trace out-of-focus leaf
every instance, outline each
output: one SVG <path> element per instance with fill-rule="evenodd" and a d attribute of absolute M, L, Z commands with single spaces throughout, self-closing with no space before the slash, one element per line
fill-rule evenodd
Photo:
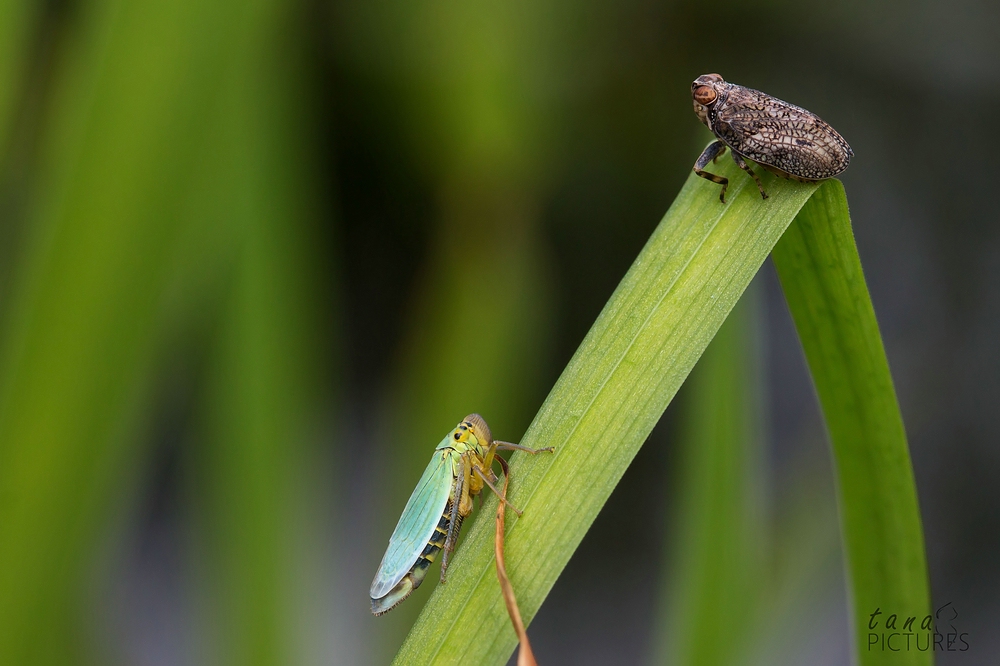
<path fill-rule="evenodd" d="M 209 626 L 216 631 L 213 663 L 246 664 L 285 664 L 294 662 L 306 637 L 291 620 L 308 582 L 298 571 L 308 560 L 300 551 L 307 542 L 303 487 L 315 452 L 307 444 L 316 415 L 324 353 L 316 328 L 320 306 L 315 250 L 316 197 L 308 167 L 314 162 L 303 132 L 303 79 L 295 70 L 297 49 L 290 42 L 289 15 L 280 2 L 252 4 L 244 18 L 245 32 L 233 54 L 234 68 L 224 85 L 214 144 L 219 160 L 205 175 L 219 214 L 223 216 L 234 253 L 230 292 L 223 307 L 205 406 L 205 437 L 192 457 L 198 482 L 195 503 L 205 503 L 200 542 L 207 547 L 205 586 L 211 590 Z"/>
<path fill-rule="evenodd" d="M 678 521 L 665 550 L 673 554 L 668 584 L 664 588 L 667 611 L 662 631 L 658 631 L 657 662 L 680 665 L 736 663 L 746 651 L 767 585 L 764 553 L 766 533 L 763 511 L 763 466 L 760 430 L 762 386 L 756 325 L 758 301 L 748 292 L 730 315 L 701 358 L 688 382 L 680 437 L 681 459 L 676 475 L 679 480 Z"/>
<path fill-rule="evenodd" d="M 0 0 L 0 159 L 4 156 L 8 143 L 9 134 L 16 105 L 17 93 L 21 91 L 28 64 L 30 39 L 44 4 L 30 0 Z"/>
<path fill-rule="evenodd" d="M 227 209 L 234 199 L 223 196 L 210 211 L 193 195 L 219 132 L 237 131 L 218 118 L 233 77 L 269 65 L 269 56 L 246 45 L 274 46 L 266 29 L 276 3 L 203 3 L 190 0 L 82 3 L 77 14 L 79 31 L 68 43 L 64 69 L 57 71 L 51 126 L 46 128 L 37 196 L 28 219 L 24 260 L 18 271 L 3 338 L 0 395 L 0 663 L 63 664 L 85 662 L 92 636 L 84 634 L 85 599 L 96 539 L 106 528 L 110 509 L 142 467 L 143 444 L 135 426 L 144 409 L 167 309 L 174 308 L 180 274 L 192 269 L 222 274 L 236 266 L 241 274 L 263 268 L 273 278 L 292 262 L 273 232 L 260 229 L 253 247 L 267 246 L 281 258 L 247 258 L 247 237 L 222 242 L 236 224 L 256 224 L 254 206 L 296 209 L 294 196 L 261 193 L 261 174 L 288 160 L 255 159 L 244 168 L 258 172 L 252 180 L 227 171 L 215 175 L 242 198 L 243 211 Z M 253 328 L 263 314 L 235 309 L 234 339 L 286 346 L 264 352 L 272 365 L 244 371 L 253 378 L 250 400 L 267 400 L 254 390 L 296 362 L 287 342 L 296 322 L 276 333 Z M 260 297 L 267 316 L 289 313 L 288 285 L 248 286 L 238 280 L 243 299 Z M 257 533 L 245 535 L 258 564 L 275 538 Z M 235 619 L 267 643 L 275 632 L 259 621 Z M 263 415 L 261 439 L 290 424 Z M 256 527 L 244 520 L 238 529 L 259 530 L 276 521 L 264 511 Z M 261 214 L 276 226 L 287 219 L 280 214 Z M 193 258 L 211 256 L 211 268 L 202 268 Z M 247 654 L 268 654 L 250 642 Z M 262 479 L 242 479 L 259 491 Z M 257 470 L 275 460 L 254 460 Z M 267 493 L 250 494 L 261 504 Z"/>

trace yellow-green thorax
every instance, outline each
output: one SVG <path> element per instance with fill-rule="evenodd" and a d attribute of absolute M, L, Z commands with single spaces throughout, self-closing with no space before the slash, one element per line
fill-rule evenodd
<path fill-rule="evenodd" d="M 459 514 L 464 517 L 472 511 L 472 498 L 480 493 L 484 485 L 482 479 L 476 474 L 466 474 L 464 467 L 467 459 L 470 469 L 478 468 L 491 478 L 495 478 L 491 471 L 492 464 L 496 449 L 488 426 L 481 416 L 475 413 L 467 416 L 436 448 L 451 459 L 453 478 L 457 478 L 462 474 L 469 486 L 460 499 Z"/>

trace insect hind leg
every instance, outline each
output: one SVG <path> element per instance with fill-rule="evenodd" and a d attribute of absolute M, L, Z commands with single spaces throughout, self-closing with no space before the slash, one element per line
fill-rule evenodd
<path fill-rule="evenodd" d="M 749 166 L 741 155 L 734 151 L 731 151 L 732 156 L 737 165 L 751 176 L 754 180 L 763 199 L 767 199 L 768 197 L 762 186 L 761 182 L 758 176 Z"/>
<path fill-rule="evenodd" d="M 694 165 L 693 170 L 696 175 L 721 185 L 720 201 L 725 204 L 725 194 L 729 182 L 727 178 L 705 171 L 704 168 L 711 162 L 713 162 L 724 153 L 727 147 L 722 141 L 716 141 L 707 146 Z"/>

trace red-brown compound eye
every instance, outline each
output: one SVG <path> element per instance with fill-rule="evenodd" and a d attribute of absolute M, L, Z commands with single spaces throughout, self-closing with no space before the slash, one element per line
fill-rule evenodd
<path fill-rule="evenodd" d="M 693 95 L 694 100 L 700 104 L 705 105 L 711 104 L 716 99 L 717 95 L 716 91 L 711 86 L 699 86 L 694 90 Z"/>

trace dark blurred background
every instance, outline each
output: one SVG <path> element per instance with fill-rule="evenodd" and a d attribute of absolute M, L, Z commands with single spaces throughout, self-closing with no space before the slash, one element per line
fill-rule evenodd
<path fill-rule="evenodd" d="M 678 190 L 709 135 L 691 112 L 690 81 L 709 71 L 815 111 L 847 137 L 857 155 L 842 178 L 909 436 L 924 522 L 935 607 L 951 601 L 971 649 L 938 655 L 938 664 L 988 664 L 1000 650 L 1000 456 L 995 405 L 1000 395 L 1000 231 L 994 198 L 1000 173 L 991 145 L 1000 97 L 1000 5 L 994 2 L 671 2 L 259 0 L 12 0 L 0 6 L 0 661 L 11 663 L 236 664 L 383 664 L 392 658 L 438 575 L 385 618 L 371 618 L 366 594 L 389 534 L 435 443 L 467 412 L 482 412 L 499 438 L 516 441 Z M 748 293 L 736 339 L 747 340 L 762 462 L 753 481 L 762 497 L 768 602 L 728 663 L 849 664 L 851 650 L 830 456 L 808 373 L 773 270 L 767 263 Z M 529 628 L 542 664 L 696 663 L 670 647 L 678 611 L 669 607 L 681 528 L 687 390 L 683 390 L 643 448 Z"/>

